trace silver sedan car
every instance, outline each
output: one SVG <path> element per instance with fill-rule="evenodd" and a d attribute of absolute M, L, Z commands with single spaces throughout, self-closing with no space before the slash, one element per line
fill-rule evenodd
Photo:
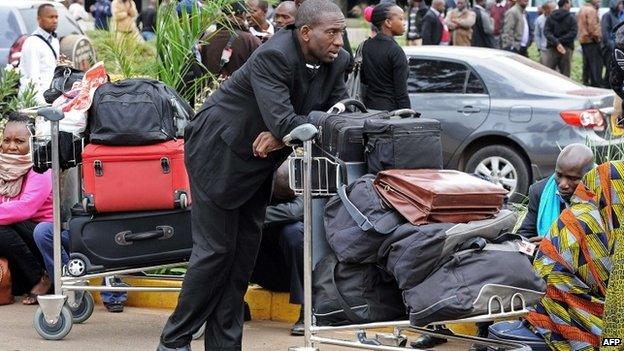
<path fill-rule="evenodd" d="M 409 63 L 410 71 L 408 81 L 408 87 L 412 108 L 422 113 L 423 117 L 436 119 L 441 122 L 444 163 L 446 168 L 481 174 L 501 184 L 513 194 L 513 200 L 520 200 L 532 182 L 551 175 L 560 149 L 571 143 L 585 143 L 596 147 L 597 151 L 614 150 L 624 143 L 624 138 L 611 138 L 613 127 L 610 121 L 613 108 L 614 93 L 610 90 L 587 87 L 577 83 L 531 60 L 509 52 L 493 49 L 433 46 L 404 47 Z"/>

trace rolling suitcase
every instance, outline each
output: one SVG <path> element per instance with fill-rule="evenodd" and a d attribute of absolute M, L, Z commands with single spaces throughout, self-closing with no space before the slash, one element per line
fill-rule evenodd
<path fill-rule="evenodd" d="M 69 267 L 84 267 L 84 271 L 80 272 L 69 270 L 71 275 L 80 275 L 89 272 L 181 262 L 189 259 L 193 245 L 191 231 L 191 217 L 190 208 L 174 210 L 107 214 L 99 214 L 93 215 L 85 213 L 73 216 L 69 223 L 71 262 Z"/>
<path fill-rule="evenodd" d="M 116 212 L 139 211 L 185 208 L 190 204 L 189 182 L 184 162 L 184 140 L 176 140 L 153 145 L 124 147 L 120 146 L 109 146 L 90 144 L 86 146 L 82 154 L 83 162 L 83 207 L 90 212 Z"/>
<path fill-rule="evenodd" d="M 369 173 L 375 174 L 385 169 L 442 169 L 443 165 L 440 122 L 434 119 L 419 118 L 420 114 L 409 110 L 399 110 L 392 112 L 393 116 L 389 115 L 379 118 L 367 119 L 364 124 L 364 140 L 366 161 Z"/>

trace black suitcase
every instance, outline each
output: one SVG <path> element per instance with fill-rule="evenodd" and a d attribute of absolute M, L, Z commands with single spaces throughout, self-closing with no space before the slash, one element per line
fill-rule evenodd
<path fill-rule="evenodd" d="M 345 162 L 365 162 L 364 153 L 363 130 L 364 124 L 367 119 L 388 115 L 388 111 L 369 111 L 360 101 L 349 99 L 340 102 L 347 107 L 354 107 L 360 111 L 354 112 L 344 112 L 340 113 L 336 111 L 322 112 L 314 111 L 309 114 L 309 122 L 318 127 L 319 131 L 319 135 L 317 139 L 317 145 L 325 152 Z M 322 154 L 316 154 L 313 156 L 322 156 Z"/>
<path fill-rule="evenodd" d="M 76 273 L 75 269 L 70 269 L 70 274 L 75 275 L 99 271 L 105 271 L 113 269 L 128 268 L 183 262 L 189 259 L 193 243 L 191 231 L 191 214 L 190 207 L 185 209 L 143 212 L 134 212 L 92 215 L 88 214 L 80 215 L 74 214 L 69 223 L 71 260 L 70 267 L 82 266 L 86 268 L 80 273 Z"/>
<path fill-rule="evenodd" d="M 363 130 L 365 149 L 365 155 L 368 169 L 368 173 L 374 174 L 387 169 L 442 169 L 443 165 L 441 135 L 441 128 L 439 120 L 419 118 L 420 114 L 410 110 L 406 109 L 394 111 L 387 115 L 365 121 Z"/>

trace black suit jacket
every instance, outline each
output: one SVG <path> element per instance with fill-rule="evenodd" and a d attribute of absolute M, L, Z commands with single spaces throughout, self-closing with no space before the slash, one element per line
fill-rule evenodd
<path fill-rule="evenodd" d="M 526 215 L 517 233 L 523 236 L 528 238 L 537 236 L 537 218 L 541 196 L 543 192 L 547 182 L 549 178 L 544 179 L 539 181 L 530 186 L 529 191 L 529 195 L 528 210 Z M 560 211 L 563 211 L 565 209 L 565 205 L 561 203 Z"/>
<path fill-rule="evenodd" d="M 273 172 L 292 151 L 288 148 L 273 152 L 265 159 L 253 156 L 252 143 L 261 132 L 270 131 L 279 141 L 294 128 L 306 122 L 308 113 L 314 110 L 327 110 L 335 103 L 348 96 L 344 82 L 344 72 L 349 62 L 349 55 L 342 49 L 334 62 L 322 64 L 314 75 L 308 73 L 294 27 L 288 27 L 279 31 L 267 42 L 254 52 L 247 62 L 216 90 L 202 107 L 185 131 L 186 147 L 186 163 L 195 199 L 202 194 L 222 208 L 231 209 L 239 207 L 254 195 L 263 184 L 270 184 Z"/>
<path fill-rule="evenodd" d="M 422 45 L 439 45 L 442 37 L 443 27 L 439 19 L 433 11 L 430 9 L 423 18 L 422 23 L 422 29 L 421 33 L 422 41 Z"/>

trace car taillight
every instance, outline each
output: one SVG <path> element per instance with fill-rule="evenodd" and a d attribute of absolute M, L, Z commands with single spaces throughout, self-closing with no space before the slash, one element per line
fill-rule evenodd
<path fill-rule="evenodd" d="M 8 58 L 8 62 L 15 67 L 19 66 L 20 59 L 21 57 L 21 53 L 23 44 L 28 37 L 29 36 L 23 35 L 22 35 L 14 42 L 10 49 Z"/>
<path fill-rule="evenodd" d="M 605 129 L 605 122 L 601 112 L 596 109 L 588 109 L 590 110 L 570 111 L 564 111 L 560 112 L 561 118 L 568 124 L 574 126 L 586 128 L 592 128 L 597 131 L 601 131 Z"/>

